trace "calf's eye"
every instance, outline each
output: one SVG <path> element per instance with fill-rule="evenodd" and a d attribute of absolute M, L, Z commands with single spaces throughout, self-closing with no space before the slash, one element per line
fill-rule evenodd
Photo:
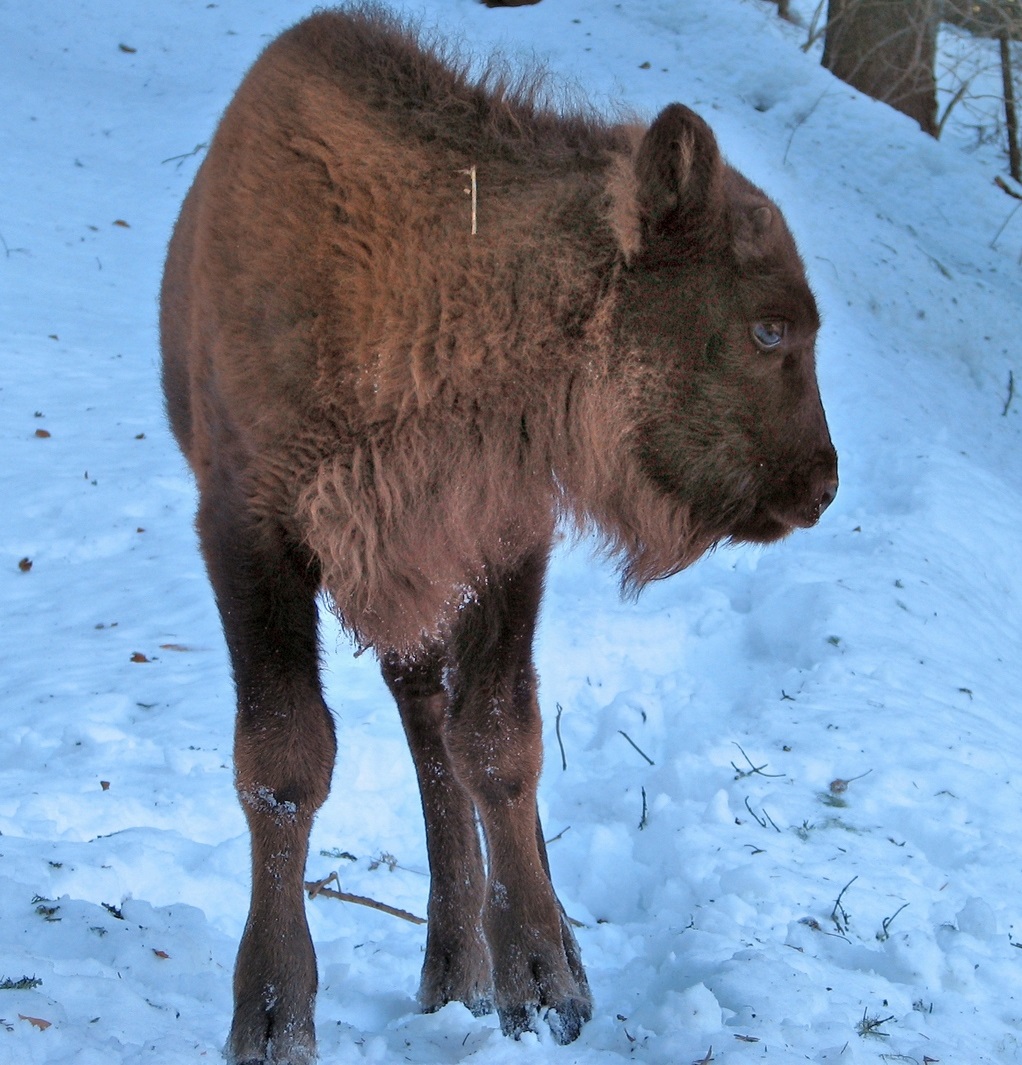
<path fill-rule="evenodd" d="M 751 329 L 753 341 L 761 351 L 771 351 L 780 346 L 786 336 L 787 323 L 781 320 L 765 320 L 754 322 Z"/>

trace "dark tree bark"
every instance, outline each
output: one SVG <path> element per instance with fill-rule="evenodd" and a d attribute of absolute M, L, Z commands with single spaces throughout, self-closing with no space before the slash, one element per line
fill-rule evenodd
<path fill-rule="evenodd" d="M 999 38 L 1004 102 L 1008 144 L 1009 168 L 1012 177 L 1017 181 L 1022 181 L 1022 152 L 1020 154 L 1018 123 L 1011 58 L 1010 40 L 1006 30 Z"/>
<path fill-rule="evenodd" d="M 916 120 L 924 131 L 934 136 L 937 132 L 936 82 L 934 72 L 938 21 L 935 0 L 828 0 L 828 15 L 823 62 L 836 76 L 871 96 L 896 108 Z"/>

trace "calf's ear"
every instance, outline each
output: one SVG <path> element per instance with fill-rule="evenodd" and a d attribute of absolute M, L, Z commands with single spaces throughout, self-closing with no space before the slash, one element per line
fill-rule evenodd
<path fill-rule="evenodd" d="M 714 134 L 705 121 L 684 105 L 676 103 L 667 106 L 657 117 L 644 135 L 636 157 L 635 168 L 638 185 L 638 209 L 645 234 L 649 236 L 674 230 L 682 231 L 694 228 L 711 228 L 718 224 L 723 208 L 722 190 L 724 166 Z"/>

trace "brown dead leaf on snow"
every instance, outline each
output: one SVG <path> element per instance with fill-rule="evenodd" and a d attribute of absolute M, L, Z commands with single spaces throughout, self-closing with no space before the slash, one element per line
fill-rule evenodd
<path fill-rule="evenodd" d="M 169 959 L 170 955 L 165 951 L 154 948 L 152 948 L 155 956 L 161 959 Z"/>
<path fill-rule="evenodd" d="M 104 791 L 108 791 L 110 788 L 110 782 L 105 780 L 101 780 L 100 783 L 101 789 Z"/>
<path fill-rule="evenodd" d="M 50 1027 L 52 1022 L 43 1019 L 25 1015 L 19 1013 L 18 1015 L 19 1019 L 26 1021 L 41 1031 L 43 1031 Z"/>
<path fill-rule="evenodd" d="M 862 773 L 847 779 L 837 778 L 829 784 L 829 789 L 832 794 L 838 795 L 847 791 L 850 783 L 869 775 L 873 769 L 869 769 Z"/>
<path fill-rule="evenodd" d="M 35 430 L 34 435 L 38 438 L 43 439 L 52 437 L 50 431 L 40 428 Z"/>
<path fill-rule="evenodd" d="M 130 228 L 129 223 L 122 219 L 116 219 L 112 224 L 119 227 L 126 228 Z"/>
<path fill-rule="evenodd" d="M 138 52 L 136 48 L 126 44 L 120 42 L 119 47 L 120 51 L 129 54 L 134 54 Z"/>
<path fill-rule="evenodd" d="M 150 659 L 144 654 L 140 652 L 136 652 L 131 655 L 130 661 L 134 663 L 149 663 Z"/>
<path fill-rule="evenodd" d="M 179 652 L 189 652 L 194 649 L 186 645 L 174 643 L 166 643 L 159 645 L 161 649 Z"/>
<path fill-rule="evenodd" d="M 27 557 L 21 558 L 18 563 L 18 567 L 21 572 L 28 572 L 32 569 L 33 563 L 31 559 Z"/>

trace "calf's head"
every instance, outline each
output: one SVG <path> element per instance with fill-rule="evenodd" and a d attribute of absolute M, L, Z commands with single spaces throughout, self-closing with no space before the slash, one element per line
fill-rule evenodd
<path fill-rule="evenodd" d="M 837 461 L 817 387 L 814 347 L 820 320 L 794 241 L 777 207 L 763 193 L 723 161 L 710 128 L 692 111 L 676 103 L 663 111 L 644 136 L 635 163 L 637 218 L 634 247 L 623 272 L 620 296 L 620 338 L 636 380 L 633 443 L 645 475 L 687 512 L 691 542 L 707 545 L 722 540 L 768 542 L 815 523 L 832 500 L 837 489 Z"/>

